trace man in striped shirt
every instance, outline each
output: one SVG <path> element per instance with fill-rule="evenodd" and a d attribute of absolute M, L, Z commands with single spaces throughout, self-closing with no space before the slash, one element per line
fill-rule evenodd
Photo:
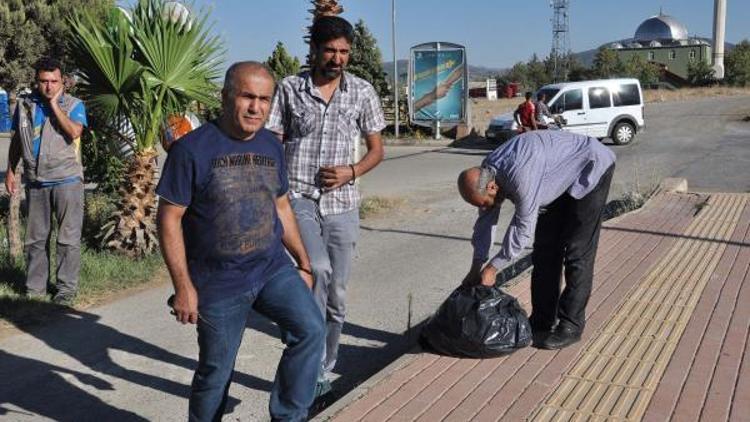
<path fill-rule="evenodd" d="M 314 294 L 326 322 L 326 352 L 323 360 L 318 395 L 325 394 L 330 388 L 329 374 L 336 363 L 339 339 L 345 318 L 345 294 L 358 232 L 360 195 L 355 181 L 376 166 L 383 159 L 383 149 L 380 131 L 386 126 L 378 95 L 370 83 L 345 71 L 348 62 L 354 35 L 352 25 L 340 17 L 327 16 L 315 20 L 311 32 L 311 70 L 284 79 L 280 83 L 274 98 L 266 127 L 280 136 L 284 143 L 292 204 L 298 222 L 305 247 L 310 257 L 315 281 Z M 355 153 L 360 136 L 364 136 L 367 152 L 359 161 Z"/>

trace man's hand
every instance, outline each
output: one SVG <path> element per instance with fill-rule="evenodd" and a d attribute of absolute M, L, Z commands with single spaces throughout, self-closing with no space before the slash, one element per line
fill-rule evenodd
<path fill-rule="evenodd" d="M 7 193 L 8 191 L 9 196 L 13 196 L 15 194 L 16 190 L 16 185 L 15 176 L 11 171 L 7 171 L 6 173 L 5 182 L 5 186 Z"/>
<path fill-rule="evenodd" d="M 489 264 L 481 271 L 481 284 L 485 286 L 494 286 L 496 282 L 497 271 L 498 270 Z"/>
<path fill-rule="evenodd" d="M 324 167 L 320 167 L 320 176 L 323 187 L 327 190 L 333 190 L 354 179 L 355 175 L 353 173 L 351 166 L 328 166 Z"/>
<path fill-rule="evenodd" d="M 48 99 L 50 103 L 51 106 L 53 107 L 58 104 L 59 100 L 63 93 L 64 89 L 61 85 L 60 89 L 56 92 Z"/>
<path fill-rule="evenodd" d="M 191 285 L 176 291 L 173 307 L 176 320 L 184 324 L 196 324 L 198 320 L 198 296 L 194 287 Z"/>
<path fill-rule="evenodd" d="M 299 272 L 300 276 L 305 283 L 311 291 L 313 289 L 314 281 L 313 276 L 308 272 L 300 269 Z"/>

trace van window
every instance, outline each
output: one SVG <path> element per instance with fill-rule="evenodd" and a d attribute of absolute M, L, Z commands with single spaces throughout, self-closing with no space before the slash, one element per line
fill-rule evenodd
<path fill-rule="evenodd" d="M 556 114 L 571 110 L 581 110 L 583 107 L 583 97 L 581 89 L 575 89 L 568 91 L 564 92 L 561 97 L 559 97 L 551 107 L 551 111 Z"/>
<path fill-rule="evenodd" d="M 637 84 L 623 84 L 618 87 L 612 94 L 615 106 L 619 106 L 640 105 L 641 101 L 640 93 Z"/>
<path fill-rule="evenodd" d="M 606 108 L 611 107 L 611 103 L 609 90 L 604 87 L 594 87 L 588 89 L 589 104 L 590 109 L 602 108 Z"/>
<path fill-rule="evenodd" d="M 540 94 L 545 94 L 546 98 L 545 104 L 549 105 L 549 102 L 556 96 L 559 91 L 559 89 L 549 88 L 543 88 L 538 91 L 534 97 L 534 99 L 537 99 Z"/>

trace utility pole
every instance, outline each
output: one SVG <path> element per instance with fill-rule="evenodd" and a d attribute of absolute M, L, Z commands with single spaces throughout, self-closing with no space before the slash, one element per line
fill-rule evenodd
<path fill-rule="evenodd" d="M 553 9 L 552 28 L 553 38 L 551 54 L 553 62 L 553 76 L 555 82 L 567 79 L 568 73 L 568 62 L 567 57 L 570 52 L 569 29 L 569 6 L 570 0 L 550 0 L 550 5 Z"/>
<path fill-rule="evenodd" d="M 397 62 L 396 41 L 396 15 L 395 0 L 392 0 L 392 39 L 393 61 L 393 92 L 394 100 L 393 98 L 394 110 L 394 128 L 395 138 L 399 139 L 399 79 Z"/>

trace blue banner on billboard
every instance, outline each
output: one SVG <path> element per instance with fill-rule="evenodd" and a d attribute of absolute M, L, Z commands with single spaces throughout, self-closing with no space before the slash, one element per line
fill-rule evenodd
<path fill-rule="evenodd" d="M 412 48 L 410 58 L 410 108 L 412 121 L 425 123 L 438 121 L 442 123 L 458 123 L 465 122 L 466 118 L 467 73 L 466 69 L 465 50 L 462 46 L 454 44 L 437 42 L 418 45 Z"/>

